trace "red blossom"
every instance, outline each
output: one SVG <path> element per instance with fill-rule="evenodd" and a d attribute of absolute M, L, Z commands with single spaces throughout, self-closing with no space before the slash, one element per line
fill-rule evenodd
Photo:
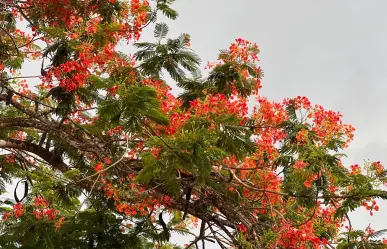
<path fill-rule="evenodd" d="M 22 202 L 19 202 L 13 206 L 13 213 L 16 218 L 18 218 L 22 215 L 24 214 L 24 206 L 20 203 Z"/>
<path fill-rule="evenodd" d="M 3 221 L 7 221 L 9 218 L 11 214 L 10 212 L 4 212 L 2 218 Z"/>
<path fill-rule="evenodd" d="M 102 162 L 98 162 L 94 167 L 94 170 L 97 172 L 99 172 L 103 170 L 104 168 L 103 163 Z"/>

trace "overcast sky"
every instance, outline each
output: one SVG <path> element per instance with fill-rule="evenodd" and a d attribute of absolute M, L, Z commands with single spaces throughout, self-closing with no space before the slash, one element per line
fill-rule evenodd
<path fill-rule="evenodd" d="M 227 48 L 234 39 L 240 37 L 256 42 L 261 49 L 260 58 L 262 67 L 264 71 L 263 88 L 260 93 L 272 100 L 281 100 L 286 97 L 292 97 L 300 95 L 309 97 L 312 103 L 322 104 L 325 108 L 342 112 L 345 122 L 354 125 L 356 129 L 355 139 L 350 148 L 345 151 L 349 157 L 348 163 L 361 163 L 366 159 L 379 160 L 387 166 L 387 135 L 385 122 L 387 118 L 386 100 L 387 96 L 387 6 L 387 0 L 223 0 L 177 0 L 175 6 L 181 16 L 175 21 L 167 21 L 170 27 L 170 36 L 176 36 L 183 32 L 191 34 L 191 46 L 203 59 L 203 68 L 208 61 L 215 61 L 219 49 Z M 352 214 L 352 222 L 359 228 L 365 228 L 370 222 L 375 229 L 387 228 L 384 217 L 387 212 L 387 203 L 381 205 L 382 209 L 371 218 L 365 210 Z M 25 72 L 36 74 L 39 63 L 34 63 L 35 66 L 29 65 Z M 148 40 L 151 36 L 147 34 L 143 38 Z"/>
<path fill-rule="evenodd" d="M 325 108 L 341 112 L 344 116 L 344 121 L 356 126 L 355 139 L 349 149 L 345 151 L 349 158 L 347 163 L 363 163 L 365 159 L 379 160 L 387 166 L 387 133 L 386 129 L 387 111 L 387 29 L 387 0 L 295 0 L 177 0 L 175 6 L 181 16 L 175 21 L 168 21 L 171 36 L 186 32 L 192 35 L 191 47 L 203 58 L 203 64 L 216 58 L 219 49 L 227 48 L 234 39 L 240 37 L 256 42 L 261 49 L 260 58 L 264 73 L 262 95 L 274 100 L 301 95 L 309 97 L 312 103 L 322 104 Z M 387 210 L 387 204 L 383 203 L 380 210 L 372 217 L 365 211 L 355 212 L 352 216 L 352 221 L 357 228 L 365 228 L 370 222 L 375 229 L 387 228 L 385 221 Z"/>

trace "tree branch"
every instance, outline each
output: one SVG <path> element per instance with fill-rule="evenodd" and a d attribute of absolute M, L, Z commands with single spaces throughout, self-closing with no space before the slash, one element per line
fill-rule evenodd
<path fill-rule="evenodd" d="M 46 149 L 30 142 L 11 139 L 6 139 L 8 140 L 0 140 L 0 148 L 15 149 L 32 153 L 38 156 L 44 160 L 49 164 L 55 168 L 62 172 L 66 172 L 69 168 L 67 164 L 63 162 L 62 158 L 61 158 L 57 156 L 53 153 L 49 151 L 45 150 Z"/>

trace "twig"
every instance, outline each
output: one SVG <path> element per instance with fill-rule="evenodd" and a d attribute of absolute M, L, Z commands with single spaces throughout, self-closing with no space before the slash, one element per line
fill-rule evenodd
<path fill-rule="evenodd" d="M 126 154 L 128 153 L 129 149 L 129 138 L 127 134 L 126 133 L 127 140 L 126 149 L 124 153 L 119 160 L 115 162 L 106 168 L 99 171 L 94 174 L 93 174 L 82 179 L 77 181 L 77 183 L 78 183 L 85 180 L 89 179 L 97 175 L 99 176 L 102 173 L 108 170 L 116 165 L 124 159 Z"/>
<path fill-rule="evenodd" d="M 141 122 L 148 128 L 152 131 L 151 132 L 147 131 L 152 135 L 153 132 L 153 135 L 158 137 L 170 150 L 173 150 L 173 148 L 160 136 L 155 132 L 153 128 L 144 122 L 140 120 L 139 121 Z"/>
<path fill-rule="evenodd" d="M 9 32 L 1 26 L 0 25 L 0 29 L 4 31 L 10 38 L 14 46 L 17 51 L 18 56 L 20 53 L 19 49 L 15 41 Z"/>
<path fill-rule="evenodd" d="M 35 37 L 33 38 L 29 41 L 23 45 L 22 45 L 17 48 L 21 48 L 26 46 L 30 44 L 35 41 L 40 39 L 44 37 Z"/>
<path fill-rule="evenodd" d="M 197 247 L 197 241 L 198 243 L 201 239 L 202 240 L 204 245 L 205 230 L 207 229 L 205 227 L 206 223 L 203 219 L 202 221 L 199 234 L 198 236 L 194 236 L 196 237 L 191 243 L 186 246 L 186 249 L 190 248 L 191 246 L 195 244 Z"/>
<path fill-rule="evenodd" d="M 36 99 L 20 93 L 6 86 L 2 85 L 1 87 L 2 87 L 10 91 L 19 96 L 30 100 L 38 103 L 42 105 L 51 109 L 55 110 L 55 108 L 51 106 L 39 101 Z"/>
<path fill-rule="evenodd" d="M 350 198 L 363 197 L 363 198 L 368 197 L 378 197 L 381 195 L 380 194 L 360 195 L 326 195 L 328 196 L 321 195 L 316 197 L 312 196 L 295 194 L 285 193 L 264 189 L 257 188 L 249 185 L 247 184 L 237 177 L 235 173 L 231 170 L 229 170 L 229 171 L 238 182 L 245 187 L 255 191 L 257 191 L 265 193 L 269 193 L 282 196 L 293 197 L 297 198 L 318 199 L 346 199 Z"/>
<path fill-rule="evenodd" d="M 215 240 L 218 242 L 219 246 L 223 249 L 227 249 L 227 247 L 225 247 L 221 241 L 216 234 L 216 233 L 213 229 L 210 223 L 208 223 L 209 227 L 211 231 L 214 236 Z"/>
<path fill-rule="evenodd" d="M 7 80 L 17 79 L 28 78 L 37 78 L 42 77 L 40 75 L 38 76 L 20 76 L 7 78 Z"/>
<path fill-rule="evenodd" d="M 81 210 L 82 207 L 86 201 L 87 200 L 89 199 L 93 191 L 96 184 L 99 179 L 100 175 L 98 175 L 98 176 L 94 182 L 90 191 L 88 195 L 84 200 L 77 211 L 74 216 L 75 218 L 78 215 Z"/>

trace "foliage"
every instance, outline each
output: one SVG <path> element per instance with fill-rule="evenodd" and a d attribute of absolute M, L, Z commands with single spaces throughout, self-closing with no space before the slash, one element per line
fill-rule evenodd
<path fill-rule="evenodd" d="M 387 241 L 381 237 L 385 231 L 357 230 L 351 226 L 349 213 L 362 206 L 372 213 L 379 210 L 376 199 L 387 199 L 387 192 L 381 187 L 387 182 L 386 171 L 380 162 L 367 162 L 363 167 L 342 165 L 343 151 L 353 138 L 354 127 L 342 123 L 340 114 L 310 103 L 306 97 L 288 98 L 281 102 L 273 102 L 260 95 L 262 71 L 258 63 L 259 47 L 254 43 L 238 37 L 227 50 L 221 50 L 217 62 L 207 64 L 205 75 L 200 72 L 200 59 L 190 47 L 190 35 L 182 34 L 176 38 L 168 38 L 168 24 L 156 21 L 159 14 L 171 19 L 178 17 L 171 0 L 110 0 L 106 1 L 58 0 L 8 0 L 0 2 L 0 190 L 4 193 L 11 182 L 25 187 L 24 196 L 15 195 L 15 200 L 3 200 L 1 204 L 0 248 L 180 248 L 169 241 L 177 234 L 191 237 L 185 248 L 204 247 L 208 243 L 216 243 L 222 248 L 386 248 Z M 22 74 L 21 68 L 28 59 L 41 62 L 40 76 Z M 154 42 L 139 41 L 143 29 L 154 27 Z M 175 97 L 164 76 L 167 72 L 183 92 Z M 121 52 L 123 41 L 133 44 L 136 51 L 133 55 Z M 35 86 L 28 80 L 35 77 L 41 81 Z M 192 233 L 192 226 L 199 226 L 199 234 Z"/>

